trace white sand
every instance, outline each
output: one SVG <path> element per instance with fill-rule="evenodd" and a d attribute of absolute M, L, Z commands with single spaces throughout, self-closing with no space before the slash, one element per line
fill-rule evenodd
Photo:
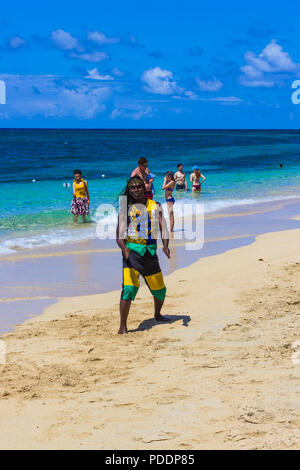
<path fill-rule="evenodd" d="M 129 316 L 129 328 L 134 330 L 140 325 L 148 329 L 121 336 L 116 334 L 119 321 L 118 306 L 119 292 L 63 300 L 47 309 L 43 315 L 27 322 L 3 337 L 7 347 L 7 364 L 0 366 L 0 449 L 288 449 L 300 448 L 300 366 L 292 361 L 292 343 L 300 338 L 300 229 L 261 235 L 254 244 L 201 260 L 166 277 L 168 295 L 163 313 L 177 320 L 169 324 L 153 324 L 152 319 L 152 300 L 146 288 L 142 288 Z"/>

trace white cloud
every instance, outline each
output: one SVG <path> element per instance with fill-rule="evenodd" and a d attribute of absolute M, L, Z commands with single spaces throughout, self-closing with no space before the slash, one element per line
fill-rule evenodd
<path fill-rule="evenodd" d="M 192 91 L 188 91 L 190 90 L 187 91 L 184 93 L 186 97 L 187 95 L 188 99 L 192 100 L 196 100 L 198 99 L 198 95 Z"/>
<path fill-rule="evenodd" d="M 180 100 L 198 100 L 198 96 L 195 92 L 188 90 L 180 89 L 181 95 L 176 95 L 172 96 L 173 99 Z"/>
<path fill-rule="evenodd" d="M 261 52 L 258 56 L 250 51 L 246 52 L 244 57 L 245 59 L 246 65 L 242 66 L 241 70 L 243 74 L 241 77 L 241 84 L 245 86 L 254 87 L 264 87 L 271 88 L 278 82 L 280 74 L 287 73 L 296 73 L 300 71 L 300 64 L 295 64 L 287 52 L 284 52 L 282 46 L 277 44 L 276 40 L 272 40 Z"/>
<path fill-rule="evenodd" d="M 100 45 L 111 44 L 115 44 L 120 42 L 120 38 L 118 37 L 108 37 L 103 33 L 98 31 L 90 32 L 89 30 L 88 35 L 88 39 Z"/>
<path fill-rule="evenodd" d="M 117 68 L 118 67 L 115 67 L 112 69 L 112 73 L 116 76 L 120 77 L 124 76 L 125 73 Z"/>
<path fill-rule="evenodd" d="M 17 75 L 5 75 L 5 81 L 10 89 L 11 97 L 9 102 L 6 106 L 6 111 L 10 118 L 15 118 L 22 117 L 29 119 L 40 116 L 51 119 L 59 118 L 72 117 L 85 120 L 93 119 L 106 110 L 106 102 L 112 97 L 112 89 L 107 86 L 102 86 L 89 80 L 76 79 L 70 80 L 65 80 L 57 76 L 43 75 L 36 76 L 34 75 L 23 76 Z M 39 94 L 35 94 L 33 88 L 38 88 Z"/>
<path fill-rule="evenodd" d="M 136 37 L 132 34 L 128 33 L 126 35 L 122 37 L 121 42 L 126 45 L 130 47 L 143 47 L 143 45 L 138 42 Z"/>
<path fill-rule="evenodd" d="M 119 106 L 113 110 L 110 116 L 112 119 L 121 118 L 127 118 L 135 120 L 139 120 L 146 117 L 152 117 L 154 113 L 153 108 L 149 105 L 129 104 L 127 105 L 123 105 Z"/>
<path fill-rule="evenodd" d="M 13 36 L 15 37 L 10 38 L 9 43 L 9 47 L 12 49 L 16 49 L 18 48 L 26 45 L 26 41 L 22 39 L 22 38 L 18 36 Z"/>
<path fill-rule="evenodd" d="M 67 89 L 63 89 L 59 94 L 58 98 L 63 105 L 58 111 L 57 115 L 60 116 L 71 115 L 75 115 L 82 119 L 90 119 L 94 118 L 99 114 L 103 112 L 106 108 L 105 104 L 102 103 L 103 96 L 106 94 L 101 89 L 97 89 L 89 90 L 84 87 L 79 87 L 72 90 Z"/>
<path fill-rule="evenodd" d="M 147 85 L 143 87 L 147 92 L 159 94 L 164 95 L 170 95 L 182 90 L 177 85 L 176 81 L 173 80 L 173 73 L 167 70 L 163 70 L 159 67 L 154 67 L 156 68 L 145 70 L 141 78 L 141 80 Z"/>
<path fill-rule="evenodd" d="M 269 80 L 265 79 L 267 80 L 261 79 L 263 80 L 247 80 L 247 78 L 243 77 L 242 77 L 241 81 L 242 85 L 255 88 L 256 87 L 273 88 L 271 87 L 275 86 L 275 81 Z"/>
<path fill-rule="evenodd" d="M 256 69 L 262 72 L 292 72 L 297 71 L 298 67 L 292 60 L 288 53 L 283 51 L 281 46 L 277 44 L 275 40 L 272 40 L 262 51 L 257 57 L 253 52 L 249 51 L 245 54 L 245 60 Z"/>
<path fill-rule="evenodd" d="M 76 49 L 80 51 L 82 48 L 78 40 L 69 33 L 61 29 L 57 29 L 57 30 L 51 32 L 51 38 L 56 46 L 63 50 L 72 50 Z"/>
<path fill-rule="evenodd" d="M 212 98 L 211 101 L 221 102 L 226 103 L 240 103 L 242 100 L 239 98 L 234 96 L 231 96 L 227 97 L 222 97 Z"/>
<path fill-rule="evenodd" d="M 207 98 L 200 98 L 200 101 L 206 101 L 217 102 L 224 105 L 237 105 L 241 103 L 243 101 L 239 98 L 234 96 L 228 96 L 230 97 L 225 97 Z"/>
<path fill-rule="evenodd" d="M 95 68 L 93 69 L 88 71 L 88 76 L 83 77 L 86 78 L 96 80 L 114 80 L 114 78 L 107 74 L 105 75 L 101 75 L 98 70 L 99 69 Z"/>
<path fill-rule="evenodd" d="M 213 92 L 219 91 L 222 87 L 223 85 L 223 83 L 215 78 L 212 80 L 210 80 L 206 81 L 199 78 L 197 78 L 195 79 L 200 89 L 200 90 L 204 91 Z"/>
<path fill-rule="evenodd" d="M 101 52 L 81 53 L 82 54 L 72 52 L 71 51 L 70 56 L 71 58 L 75 58 L 81 60 L 89 62 L 100 62 L 109 58 L 107 54 L 105 52 Z"/>

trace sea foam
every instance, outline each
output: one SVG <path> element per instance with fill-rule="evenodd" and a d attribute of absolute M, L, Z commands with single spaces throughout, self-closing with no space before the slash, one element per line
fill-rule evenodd
<path fill-rule="evenodd" d="M 98 210 L 92 218 L 94 223 L 89 227 L 83 225 L 72 229 L 52 229 L 42 233 L 30 234 L 26 237 L 22 236 L 16 236 L 12 238 L 3 240 L 0 244 L 0 256 L 6 255 L 25 250 L 29 250 L 53 246 L 66 245 L 97 238 L 97 226 L 99 223 L 103 226 L 113 226 L 111 232 L 115 232 L 117 221 L 117 212 L 116 208 L 109 213 L 103 216 L 103 211 Z M 184 212 L 184 206 L 189 210 L 185 210 L 186 215 L 197 214 L 202 214 L 204 205 L 204 214 L 220 213 L 224 210 L 230 209 L 235 207 L 248 206 L 264 203 L 295 199 L 297 196 L 278 196 L 262 198 L 228 199 L 206 200 L 200 196 L 198 199 L 186 197 L 179 199 L 175 202 L 174 210 L 175 218 L 180 217 Z M 166 202 L 162 204 L 166 218 L 168 215 Z"/>

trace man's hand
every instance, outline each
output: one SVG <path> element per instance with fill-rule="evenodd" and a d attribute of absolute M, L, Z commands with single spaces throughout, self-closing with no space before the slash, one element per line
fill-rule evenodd
<path fill-rule="evenodd" d="M 169 259 L 170 257 L 171 259 L 170 253 L 170 249 L 168 247 L 164 247 L 163 250 L 163 251 Z"/>
<path fill-rule="evenodd" d="M 126 248 L 122 249 L 122 252 L 125 259 L 128 260 L 130 252 L 130 249 L 128 247 L 124 247 Z"/>

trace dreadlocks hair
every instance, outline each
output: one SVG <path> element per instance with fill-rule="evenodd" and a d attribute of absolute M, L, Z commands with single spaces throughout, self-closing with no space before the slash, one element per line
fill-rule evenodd
<path fill-rule="evenodd" d="M 132 177 L 131 177 L 127 180 L 127 184 L 123 190 L 121 191 L 120 196 L 125 196 L 127 199 L 127 224 L 131 223 L 130 222 L 130 219 L 128 215 L 129 213 L 130 206 L 135 202 L 131 195 L 130 194 L 130 182 L 131 184 L 133 180 L 135 180 L 140 183 L 143 187 L 144 191 L 144 193 L 146 192 L 146 188 L 144 180 L 139 176 L 137 175 Z"/>

